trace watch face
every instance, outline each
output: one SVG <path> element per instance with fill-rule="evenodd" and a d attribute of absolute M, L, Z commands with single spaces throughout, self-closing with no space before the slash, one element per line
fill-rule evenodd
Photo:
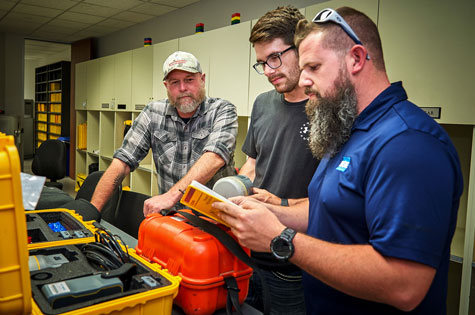
<path fill-rule="evenodd" d="M 276 258 L 281 259 L 288 259 L 292 252 L 291 246 L 292 246 L 290 242 L 281 238 L 276 238 L 274 242 L 273 241 L 272 251 L 274 255 Z"/>

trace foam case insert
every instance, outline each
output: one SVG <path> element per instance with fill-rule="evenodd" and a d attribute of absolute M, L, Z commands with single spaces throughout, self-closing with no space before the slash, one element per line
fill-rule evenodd
<path fill-rule="evenodd" d="M 86 257 L 81 250 L 86 244 L 80 244 L 78 245 L 65 245 L 61 246 L 30 250 L 30 256 L 39 255 L 54 255 L 61 254 L 70 262 L 62 264 L 59 268 L 48 268 L 30 272 L 32 294 L 33 298 L 38 306 L 44 314 L 58 314 L 82 308 L 100 303 L 153 289 L 169 286 L 171 282 L 158 273 L 149 269 L 131 256 L 129 261 L 137 266 L 131 272 L 124 276 L 119 276 L 123 283 L 123 291 L 119 293 L 105 290 L 100 296 L 72 297 L 64 303 L 50 303 L 42 291 L 43 286 L 51 284 L 105 273 L 105 271 L 98 270 L 91 265 Z M 156 287 L 151 287 L 148 280 L 151 277 L 156 283 Z"/>
<path fill-rule="evenodd" d="M 93 236 L 92 232 L 87 229 L 84 225 L 71 215 L 69 213 L 60 211 L 50 211 L 52 212 L 26 213 L 27 229 L 29 238 L 31 236 L 31 243 L 35 243 L 57 241 L 62 241 L 66 239 L 60 232 L 55 232 L 47 225 L 51 223 L 59 222 L 66 230 L 70 236 L 70 239 L 84 238 Z"/>

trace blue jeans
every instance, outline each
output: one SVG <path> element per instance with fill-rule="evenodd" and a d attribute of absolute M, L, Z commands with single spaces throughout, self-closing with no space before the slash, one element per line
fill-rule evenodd
<path fill-rule="evenodd" d="M 302 315 L 306 314 L 305 302 L 304 298 L 301 272 L 297 271 L 291 275 L 260 269 L 263 275 L 269 288 L 271 304 L 271 314 L 302 314 Z M 257 273 L 254 272 L 250 280 L 249 291 L 246 301 L 246 303 L 263 312 L 263 293 L 260 279 Z"/>

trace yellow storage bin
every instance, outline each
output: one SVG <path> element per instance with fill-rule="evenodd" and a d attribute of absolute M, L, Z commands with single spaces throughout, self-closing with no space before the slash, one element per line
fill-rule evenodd
<path fill-rule="evenodd" d="M 46 112 L 47 110 L 46 105 L 43 103 L 38 103 L 37 106 L 37 111 L 42 112 Z"/>
<path fill-rule="evenodd" d="M 39 141 L 43 141 L 47 140 L 47 134 L 42 132 L 37 132 L 37 138 Z"/>
<path fill-rule="evenodd" d="M 58 250 L 63 251 L 82 250 L 86 244 L 92 244 L 84 239 L 79 243 L 49 242 L 33 245 L 38 247 L 28 249 L 27 225 L 24 214 L 41 214 L 57 212 L 67 213 L 87 226 L 93 222 L 84 222 L 80 216 L 69 210 L 63 209 L 57 209 L 25 212 L 23 208 L 21 187 L 19 158 L 13 136 L 6 136 L 0 133 L 0 190 L 2 194 L 0 201 L 0 221 L 2 225 L 0 236 L 0 314 L 55 314 L 78 315 L 121 314 L 125 315 L 134 314 L 140 315 L 171 314 L 174 297 L 177 295 L 180 278 L 169 274 L 157 264 L 153 264 L 136 254 L 135 250 L 131 249 L 119 244 L 122 249 L 128 251 L 132 263 L 136 265 L 131 278 L 129 273 L 125 274 L 129 280 L 124 280 L 122 290 L 114 295 L 95 297 L 93 301 L 78 300 L 58 306 L 54 304 L 58 298 L 51 299 L 44 291 L 44 287 L 57 285 L 65 288 L 61 282 L 79 279 L 73 275 L 78 273 L 78 269 L 71 266 L 64 268 L 60 274 L 58 266 L 43 265 L 39 256 L 46 252 Z M 61 264 L 70 263 L 78 259 L 75 266 L 88 266 L 92 268 L 86 254 L 81 252 L 83 256 L 70 256 Z M 105 279 L 104 271 L 90 273 L 86 269 L 87 275 L 82 274 L 81 277 L 98 276 Z M 83 285 L 89 288 L 92 284 L 84 279 Z M 31 273 L 29 263 L 30 253 L 32 256 Z M 87 292 L 81 296 L 87 296 L 96 292 Z M 126 281 L 132 281 L 134 285 L 128 285 Z M 119 280 L 119 275 L 111 275 Z M 42 286 L 37 283 L 43 281 Z M 54 259 L 55 265 L 58 260 Z M 50 281 L 48 277 L 53 277 Z"/>
<path fill-rule="evenodd" d="M 38 122 L 37 125 L 37 130 L 46 132 L 47 130 L 47 125 L 46 123 L 42 123 Z"/>
<path fill-rule="evenodd" d="M 37 116 L 37 120 L 40 121 L 47 122 L 47 114 L 38 114 Z"/>
<path fill-rule="evenodd" d="M 61 133 L 61 126 L 57 125 L 49 125 L 49 132 L 52 133 L 60 135 Z"/>
<path fill-rule="evenodd" d="M 56 123 L 61 124 L 61 115 L 59 114 L 50 114 L 49 118 L 49 122 L 52 123 Z"/>
<path fill-rule="evenodd" d="M 61 104 L 50 104 L 50 111 L 56 113 L 61 113 Z"/>
<path fill-rule="evenodd" d="M 82 123 L 78 125 L 78 131 L 77 135 L 78 139 L 77 144 L 77 148 L 81 150 L 86 150 L 87 148 L 87 123 Z"/>
<path fill-rule="evenodd" d="M 0 190 L 2 193 L 0 200 L 0 221 L 2 225 L 0 237 L 0 314 L 26 314 L 31 313 L 31 300 L 30 277 L 28 267 L 28 258 L 26 224 L 22 200 L 20 173 L 20 165 L 18 153 L 14 144 L 14 140 L 13 136 L 8 136 L 0 135 Z"/>
<path fill-rule="evenodd" d="M 61 102 L 61 93 L 51 93 L 50 96 L 50 101 L 53 102 Z"/>
<path fill-rule="evenodd" d="M 58 82 L 54 82 L 56 83 L 50 83 L 50 91 L 55 91 L 60 90 L 60 83 Z"/>

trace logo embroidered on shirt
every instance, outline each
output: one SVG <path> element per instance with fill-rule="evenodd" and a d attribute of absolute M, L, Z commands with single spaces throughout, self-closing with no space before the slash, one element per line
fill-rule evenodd
<path fill-rule="evenodd" d="M 345 172 L 349 166 L 350 162 L 350 157 L 343 157 L 343 158 L 339 165 L 336 169 L 337 170 L 343 172 Z"/>

